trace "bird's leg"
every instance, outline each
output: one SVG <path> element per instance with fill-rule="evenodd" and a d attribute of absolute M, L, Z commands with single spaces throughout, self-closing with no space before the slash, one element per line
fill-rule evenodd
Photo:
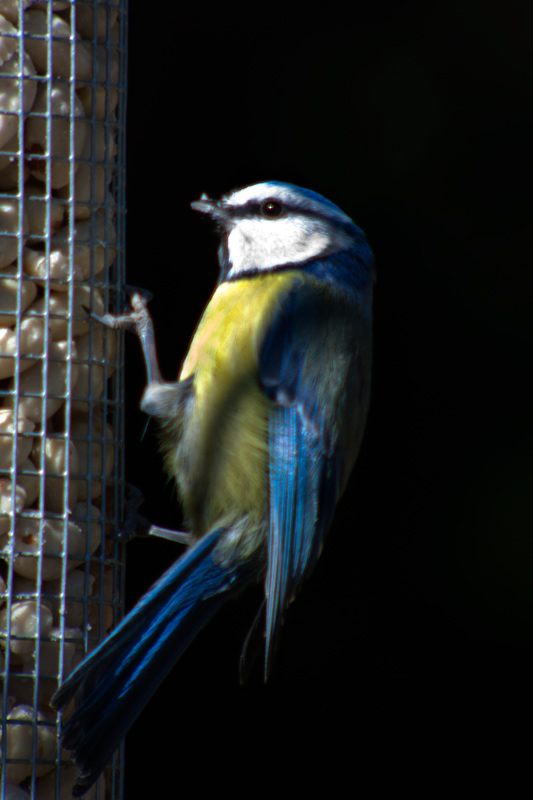
<path fill-rule="evenodd" d="M 101 316 L 89 312 L 93 318 L 110 328 L 129 330 L 136 334 L 140 341 L 145 363 L 148 387 L 157 385 L 163 387 L 163 381 L 158 363 L 153 322 L 147 307 L 147 300 L 138 292 L 134 292 L 131 298 L 132 311 L 128 314 L 122 315 L 114 315 L 108 314 Z M 140 490 L 135 487 L 128 485 L 124 522 L 116 536 L 120 541 L 128 541 L 135 537 L 157 536 L 187 545 L 193 544 L 195 540 L 191 534 L 181 531 L 175 531 L 153 525 L 137 511 L 144 499 Z"/>
<path fill-rule="evenodd" d="M 122 315 L 115 315 L 107 314 L 103 316 L 90 315 L 109 328 L 130 330 L 136 334 L 139 339 L 142 348 L 145 364 L 148 384 L 161 384 L 163 381 L 158 363 L 153 322 L 147 307 L 147 301 L 139 292 L 135 292 L 131 298 L 132 311 L 128 314 Z"/>
<path fill-rule="evenodd" d="M 193 535 L 189 533 L 181 531 L 176 531 L 152 525 L 150 525 L 148 532 L 148 536 L 156 536 L 170 540 L 180 544 L 190 546 L 197 541 Z"/>

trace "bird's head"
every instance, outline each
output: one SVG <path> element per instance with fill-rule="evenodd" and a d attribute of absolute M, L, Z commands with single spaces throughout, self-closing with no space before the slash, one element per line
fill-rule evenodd
<path fill-rule="evenodd" d="M 268 181 L 238 189 L 216 201 L 204 196 L 191 204 L 192 208 L 208 215 L 218 223 L 222 237 L 219 258 L 223 279 L 229 280 L 288 267 L 295 267 L 351 249 L 364 239 L 364 234 L 340 208 L 319 194 L 287 183 Z"/>

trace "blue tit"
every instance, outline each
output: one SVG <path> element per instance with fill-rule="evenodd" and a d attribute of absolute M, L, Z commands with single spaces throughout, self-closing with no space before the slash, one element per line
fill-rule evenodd
<path fill-rule="evenodd" d="M 133 313 L 114 322 L 133 326 L 143 345 L 149 380 L 140 407 L 158 420 L 166 470 L 176 481 L 193 544 L 155 584 L 113 632 L 62 684 L 52 702 L 60 710 L 75 696 L 79 704 L 64 729 L 64 747 L 75 750 L 75 761 L 83 771 L 75 787 L 79 797 L 95 781 L 136 717 L 193 638 L 226 601 L 252 582 L 264 582 L 264 600 L 248 639 L 264 635 L 264 678 L 269 674 L 287 608 L 313 569 L 360 447 L 369 403 L 372 342 L 373 255 L 362 231 L 337 206 L 315 192 L 284 183 L 268 181 L 239 189 L 216 201 L 204 196 L 191 207 L 215 220 L 220 233 L 219 280 L 199 322 L 176 383 L 163 382 L 157 363 L 151 318 L 140 295 L 133 298 Z M 246 651 L 241 659 L 246 672 Z"/>

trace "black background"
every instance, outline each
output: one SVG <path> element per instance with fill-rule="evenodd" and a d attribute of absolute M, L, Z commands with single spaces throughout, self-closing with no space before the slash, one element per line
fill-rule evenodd
<path fill-rule="evenodd" d="M 267 179 L 285 180 L 319 191 L 339 205 L 364 229 L 376 256 L 378 278 L 374 303 L 375 353 L 371 410 L 362 450 L 317 569 L 289 613 L 271 680 L 264 686 L 259 668 L 245 687 L 238 686 L 238 656 L 261 592 L 251 590 L 229 605 L 198 637 L 149 704 L 128 737 L 126 797 L 177 796 L 193 779 L 198 790 L 247 791 L 271 778 L 289 793 L 323 768 L 333 783 L 349 781 L 349 790 L 387 776 L 403 787 L 427 774 L 428 795 L 458 764 L 482 762 L 485 774 L 500 762 L 496 752 L 531 715 L 530 688 L 533 672 L 533 575 L 531 426 L 531 266 L 529 236 L 531 207 L 527 159 L 531 147 L 532 5 L 514 3 L 497 12 L 490 4 L 462 3 L 379 6 L 339 16 L 308 10 L 294 26 L 279 3 L 249 11 L 164 4 L 151 19 L 144 4 L 130 3 L 127 198 L 127 280 L 150 290 L 163 373 L 173 380 L 217 275 L 216 236 L 188 205 L 204 191 L 214 198 L 236 187 Z M 142 511 L 156 524 L 179 529 L 181 518 L 173 489 L 163 476 L 153 423 L 143 438 L 146 419 L 138 410 L 144 370 L 134 337 L 128 341 L 128 477 L 147 497 Z M 167 541 L 136 541 L 128 546 L 128 605 L 132 605 L 180 551 Z"/>

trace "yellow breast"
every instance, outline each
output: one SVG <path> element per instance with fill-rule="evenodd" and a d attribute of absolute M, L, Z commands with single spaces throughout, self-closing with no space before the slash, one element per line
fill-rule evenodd
<path fill-rule="evenodd" d="M 289 271 L 224 283 L 217 288 L 203 314 L 182 367 L 180 381 L 194 375 L 195 402 L 185 424 L 178 455 L 177 474 L 185 510 L 192 524 L 193 532 L 199 535 L 217 525 L 230 525 L 245 516 L 255 519 L 258 526 L 264 518 L 266 506 L 268 402 L 258 383 L 258 354 L 266 332 L 285 294 L 301 277 L 300 273 Z"/>

